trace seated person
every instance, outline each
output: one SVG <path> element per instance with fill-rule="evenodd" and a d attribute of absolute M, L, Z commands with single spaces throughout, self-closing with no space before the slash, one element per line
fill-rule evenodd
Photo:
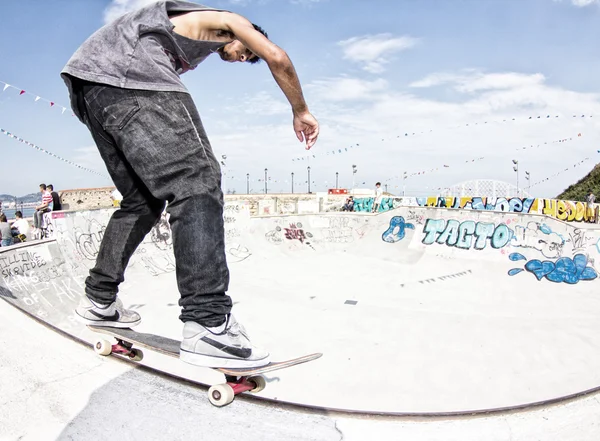
<path fill-rule="evenodd" d="M 40 205 L 36 206 L 33 218 L 34 220 L 34 227 L 36 230 L 36 235 L 39 235 L 40 230 L 43 226 L 43 214 L 52 210 L 53 199 L 51 193 L 47 190 L 47 186 L 44 184 L 40 184 L 40 190 L 42 197 L 42 201 Z"/>
<path fill-rule="evenodd" d="M 15 241 L 25 242 L 28 236 L 30 228 L 30 224 L 27 220 L 23 219 L 22 212 L 16 210 L 15 215 L 16 220 L 13 223 L 11 228 L 13 237 L 16 237 Z"/>
<path fill-rule="evenodd" d="M 351 197 L 347 198 L 346 202 L 342 208 L 342 211 L 354 211 L 354 203 L 353 196 L 349 196 Z"/>

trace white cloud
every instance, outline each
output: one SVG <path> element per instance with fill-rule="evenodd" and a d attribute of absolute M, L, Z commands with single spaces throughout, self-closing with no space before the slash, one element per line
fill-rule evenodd
<path fill-rule="evenodd" d="M 383 79 L 378 79 L 372 81 L 346 77 L 339 77 L 335 78 L 327 78 L 315 81 L 306 87 L 314 95 L 319 97 L 319 100 L 336 102 L 343 101 L 357 101 L 372 100 L 377 98 L 378 94 L 385 92 L 389 86 L 388 82 Z"/>
<path fill-rule="evenodd" d="M 488 90 L 513 89 L 543 84 L 545 80 L 545 76 L 539 73 L 531 75 L 511 72 L 505 73 L 492 73 L 488 74 L 471 70 L 461 74 L 449 73 L 437 73 L 431 74 L 420 80 L 413 82 L 409 86 L 413 88 L 426 88 L 444 85 L 451 84 L 456 91 L 466 93 L 470 93 Z"/>
<path fill-rule="evenodd" d="M 107 7 L 104 12 L 104 23 L 106 24 L 111 22 L 117 18 L 129 12 L 140 8 L 156 2 L 156 0 L 113 0 Z"/>
<path fill-rule="evenodd" d="M 384 65 L 390 62 L 392 54 L 409 49 L 415 46 L 419 40 L 415 38 L 407 36 L 395 37 L 391 34 L 387 33 L 361 36 L 352 38 L 338 42 L 338 45 L 342 47 L 343 51 L 343 58 L 355 62 L 363 64 L 363 69 L 372 73 L 382 73 L 385 69 Z"/>
<path fill-rule="evenodd" d="M 600 4 L 600 0 L 566 0 L 568 1 L 573 5 L 577 7 L 585 7 L 594 4 Z M 552 0 L 556 3 L 561 3 L 564 1 L 562 0 Z"/>
<path fill-rule="evenodd" d="M 578 7 L 584 7 L 588 6 L 592 4 L 600 4 L 600 0 L 571 0 L 573 5 L 577 6 Z"/>

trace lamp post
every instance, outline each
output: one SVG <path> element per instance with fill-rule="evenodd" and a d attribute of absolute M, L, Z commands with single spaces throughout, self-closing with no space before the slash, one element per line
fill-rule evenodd
<path fill-rule="evenodd" d="M 293 195 L 294 192 L 294 172 L 292 172 L 291 175 L 291 191 Z"/>
<path fill-rule="evenodd" d="M 268 191 L 267 186 L 267 174 L 268 170 L 266 167 L 264 171 L 265 173 L 265 193 L 266 195 Z"/>
<path fill-rule="evenodd" d="M 528 194 L 530 191 L 531 184 L 530 181 L 530 173 L 527 171 L 525 171 L 526 179 L 528 182 L 527 189 L 528 187 Z"/>
<path fill-rule="evenodd" d="M 338 180 L 339 174 L 340 173 L 336 172 L 336 187 L 334 188 L 338 189 Z"/>
<path fill-rule="evenodd" d="M 514 165 L 513 169 L 516 173 L 516 179 L 517 193 L 517 197 L 519 197 L 519 181 L 518 164 L 518 160 L 514 160 L 514 158 L 512 161 Z"/>
<path fill-rule="evenodd" d="M 352 165 L 352 189 L 351 193 L 353 194 L 355 185 L 355 175 L 357 172 L 357 167 L 356 165 Z"/>
<path fill-rule="evenodd" d="M 310 173 L 311 167 L 309 166 L 307 167 L 308 179 L 308 194 L 312 193 L 311 192 L 310 187 Z"/>
<path fill-rule="evenodd" d="M 249 173 L 247 173 L 247 194 L 250 194 L 249 177 Z"/>

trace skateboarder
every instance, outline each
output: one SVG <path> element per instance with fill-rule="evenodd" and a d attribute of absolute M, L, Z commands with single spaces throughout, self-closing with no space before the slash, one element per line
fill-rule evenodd
<path fill-rule="evenodd" d="M 223 61 L 254 63 L 264 60 L 291 105 L 295 135 L 309 149 L 316 143 L 320 127 L 308 109 L 292 62 L 284 51 L 268 40 L 266 32 L 243 17 L 231 12 L 182 1 L 161 1 L 127 14 L 98 30 L 85 41 L 67 63 L 61 74 L 69 90 L 74 113 L 89 129 L 116 187 L 123 196 L 120 209 L 115 211 L 106 228 L 95 265 L 85 282 L 85 295 L 76 313 L 84 323 L 117 327 L 131 327 L 140 323 L 140 316 L 134 311 L 125 309 L 116 295 L 130 257 L 160 217 L 167 201 L 176 263 L 176 273 L 182 311 L 180 318 L 184 323 L 180 357 L 186 362 L 209 367 L 256 367 L 269 363 L 269 353 L 252 346 L 244 329 L 231 313 L 232 301 L 227 294 L 229 275 L 224 246 L 223 203 L 220 169 L 191 96 L 180 79 L 180 75 L 194 68 L 212 53 L 218 54 Z M 227 87 L 220 83 L 208 87 Z"/>

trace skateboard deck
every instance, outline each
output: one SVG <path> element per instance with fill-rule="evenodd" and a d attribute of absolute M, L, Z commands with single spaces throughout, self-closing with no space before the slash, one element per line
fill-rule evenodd
<path fill-rule="evenodd" d="M 180 341 L 161 336 L 148 333 L 141 333 L 129 328 L 117 328 L 88 325 L 88 328 L 94 332 L 114 337 L 118 341 L 115 345 L 103 339 L 97 339 L 94 345 L 95 351 L 101 355 L 117 354 L 127 357 L 133 361 L 140 361 L 144 358 L 142 351 L 134 346 L 142 347 L 175 358 L 179 358 Z M 322 353 L 316 353 L 278 362 L 272 362 L 264 366 L 253 368 L 204 368 L 215 370 L 225 375 L 227 383 L 213 386 L 209 390 L 209 399 L 213 405 L 222 406 L 230 403 L 235 395 L 248 391 L 255 393 L 263 390 L 266 385 L 266 381 L 260 374 L 283 369 L 321 358 Z"/>

